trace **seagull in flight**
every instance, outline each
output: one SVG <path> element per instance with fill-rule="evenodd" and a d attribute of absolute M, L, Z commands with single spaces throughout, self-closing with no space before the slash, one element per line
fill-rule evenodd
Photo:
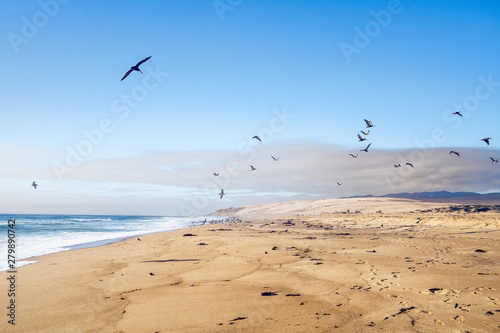
<path fill-rule="evenodd" d="M 218 175 L 219 177 L 219 173 L 213 173 L 213 176 L 217 177 Z"/>
<path fill-rule="evenodd" d="M 362 130 L 360 130 L 361 133 L 366 136 L 370 134 L 370 130 L 369 130 L 366 132 L 365 132 Z"/>
<path fill-rule="evenodd" d="M 489 137 L 487 137 L 480 140 L 483 141 L 488 145 L 491 143 L 489 141 L 493 138 Z"/>
<path fill-rule="evenodd" d="M 138 71 L 142 73 L 142 72 L 139 68 L 139 66 L 151 58 L 151 56 L 148 57 L 140 61 L 134 66 L 131 67 L 125 74 L 122 78 L 121 81 L 122 81 L 133 71 Z"/>
<path fill-rule="evenodd" d="M 449 155 L 450 154 L 454 154 L 458 156 L 459 158 L 460 156 L 460 154 L 456 151 L 452 151 L 454 150 L 450 151 Z"/>
<path fill-rule="evenodd" d="M 358 156 L 358 154 L 354 155 L 350 153 L 349 155 L 354 159 L 356 159 Z"/>
<path fill-rule="evenodd" d="M 253 139 L 255 139 L 261 142 L 262 142 L 262 141 L 259 136 L 255 135 L 257 136 L 253 136 Z"/>
<path fill-rule="evenodd" d="M 495 164 L 499 162 L 499 159 L 495 159 L 491 157 L 490 158 L 493 164 Z"/>
<path fill-rule="evenodd" d="M 413 164 L 408 162 L 405 164 L 413 168 Z"/>
<path fill-rule="evenodd" d="M 367 139 L 363 137 L 359 134 L 358 133 L 359 142 L 361 142 L 367 140 Z"/>
<path fill-rule="evenodd" d="M 373 122 L 366 119 L 363 120 L 366 122 L 367 128 L 370 128 L 375 126 L 371 123 Z"/>
<path fill-rule="evenodd" d="M 34 180 L 31 186 L 35 187 L 33 188 L 35 189 L 40 185 L 36 184 L 36 183 Z"/>
<path fill-rule="evenodd" d="M 452 113 L 458 115 L 461 117 L 463 117 L 462 113 L 460 112 L 462 111 L 457 111 Z"/>
<path fill-rule="evenodd" d="M 274 161 L 277 162 L 280 158 L 281 157 L 276 158 L 273 156 L 271 156 Z"/>
<path fill-rule="evenodd" d="M 368 144 L 366 148 L 359 150 L 361 151 L 368 152 L 368 150 L 371 145 L 371 144 L 372 143 Z"/>
<path fill-rule="evenodd" d="M 251 169 L 250 171 L 254 171 L 257 170 L 254 166 L 250 165 Z"/>
<path fill-rule="evenodd" d="M 337 185 L 340 186 L 342 185 L 342 183 L 338 182 L 337 181 Z"/>
<path fill-rule="evenodd" d="M 221 200 L 225 194 L 223 189 L 222 188 L 220 193 L 219 194 Z"/>
<path fill-rule="evenodd" d="M 401 166 L 401 164 L 397 163 L 399 164 L 395 164 L 394 167 L 396 168 L 400 168 Z"/>

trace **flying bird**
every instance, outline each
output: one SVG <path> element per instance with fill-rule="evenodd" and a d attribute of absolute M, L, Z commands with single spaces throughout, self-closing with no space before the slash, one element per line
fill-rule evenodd
<path fill-rule="evenodd" d="M 370 145 L 369 143 L 365 149 L 361 149 L 360 151 L 368 152 L 368 150 L 371 145 L 371 142 Z"/>
<path fill-rule="evenodd" d="M 361 133 L 366 136 L 370 134 L 370 130 L 369 130 L 366 132 L 365 132 L 362 130 L 360 130 Z"/>
<path fill-rule="evenodd" d="M 488 145 L 491 143 L 489 141 L 493 138 L 489 137 L 487 137 L 480 140 L 483 141 Z"/>
<path fill-rule="evenodd" d="M 250 171 L 254 171 L 257 170 L 254 166 L 250 165 L 251 169 Z"/>
<path fill-rule="evenodd" d="M 363 137 L 359 134 L 358 133 L 359 142 L 361 142 L 367 140 L 367 139 Z"/>
<path fill-rule="evenodd" d="M 340 186 L 342 185 L 342 183 L 338 182 L 337 181 L 337 185 Z"/>
<path fill-rule="evenodd" d="M 277 162 L 280 158 L 281 157 L 276 158 L 273 156 L 271 156 L 274 161 Z"/>
<path fill-rule="evenodd" d="M 401 164 L 395 164 L 394 167 L 397 168 L 401 167 Z"/>
<path fill-rule="evenodd" d="M 452 151 L 454 150 L 450 151 L 449 155 L 450 154 L 454 154 L 458 156 L 459 158 L 460 156 L 460 154 L 456 151 Z"/>
<path fill-rule="evenodd" d="M 219 194 L 221 200 L 225 194 L 223 189 L 222 188 L 220 193 Z"/>
<path fill-rule="evenodd" d="M 371 123 L 373 122 L 366 119 L 363 120 L 366 122 L 367 128 L 370 128 L 375 126 Z"/>
<path fill-rule="evenodd" d="M 141 241 L 142 240 L 138 237 L 136 237 L 137 241 Z"/>
<path fill-rule="evenodd" d="M 125 74 L 122 78 L 121 81 L 122 81 L 133 71 L 138 71 L 142 73 L 142 72 L 139 67 L 142 64 L 151 58 L 151 56 L 148 57 L 140 61 L 134 66 L 131 67 Z"/>
<path fill-rule="evenodd" d="M 408 162 L 405 164 L 413 168 L 413 164 Z"/>
<path fill-rule="evenodd" d="M 460 112 L 462 111 L 457 111 L 452 113 L 458 115 L 461 117 L 463 117 L 462 113 Z"/>
<path fill-rule="evenodd" d="M 261 142 L 262 142 L 262 141 L 259 136 L 253 136 L 253 139 L 255 139 Z"/>
<path fill-rule="evenodd" d="M 218 175 L 219 177 L 219 173 L 213 173 L 213 176 L 217 177 Z"/>
<path fill-rule="evenodd" d="M 358 156 L 358 154 L 354 155 L 350 153 L 349 155 L 354 159 L 356 159 Z"/>
<path fill-rule="evenodd" d="M 495 159 L 491 157 L 490 158 L 493 164 L 495 164 L 499 162 L 499 159 Z"/>
<path fill-rule="evenodd" d="M 34 180 L 31 186 L 35 187 L 33 188 L 35 189 L 40 185 L 36 184 L 36 183 Z"/>

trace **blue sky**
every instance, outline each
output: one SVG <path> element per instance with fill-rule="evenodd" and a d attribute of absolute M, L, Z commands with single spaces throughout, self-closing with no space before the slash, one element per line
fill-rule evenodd
<path fill-rule="evenodd" d="M 4 125 L 0 139 L 0 198 L 2 213 L 191 214 L 206 213 L 216 209 L 273 201 L 335 197 L 358 194 L 444 190 L 489 192 L 500 191 L 498 164 L 492 164 L 489 157 L 499 158 L 500 86 L 500 4 L 494 1 L 467 2 L 401 1 L 263 1 L 234 0 L 206 1 L 93 1 L 43 0 L 26 2 L 5 1 L 5 17 L 0 23 L 0 47 L 3 60 L 0 108 Z M 417 160 L 418 168 L 412 171 L 392 170 L 393 163 L 410 159 Z M 135 63 L 151 54 L 152 58 L 141 66 L 143 74 L 135 72 L 120 83 L 120 78 Z M 375 124 L 365 142 L 359 143 L 357 136 L 367 118 Z M 357 152 L 372 142 L 371 152 L 354 160 L 347 154 Z M 449 149 L 461 150 L 460 162 L 450 160 Z M 210 175 L 221 170 L 229 175 L 224 181 Z M 216 195 L 222 186 L 227 194 L 221 201 Z M 259 164 L 256 172 L 246 171 L 251 163 Z M 29 186 L 34 179 L 41 185 L 36 191 Z M 237 165 L 237 172 L 228 171 L 228 162 Z M 264 138 L 262 144 L 251 138 L 258 133 Z M 479 139 L 492 136 L 489 147 Z M 270 158 L 270 154 L 282 156 L 276 164 Z M 462 109 L 463 119 L 451 113 Z"/>

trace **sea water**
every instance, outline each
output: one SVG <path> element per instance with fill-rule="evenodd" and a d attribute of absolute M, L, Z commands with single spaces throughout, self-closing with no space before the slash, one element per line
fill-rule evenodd
<path fill-rule="evenodd" d="M 80 215 L 10 215 L 0 214 L 0 272 L 9 269 L 8 260 L 9 238 L 14 240 L 9 243 L 15 245 L 16 268 L 34 261 L 24 259 L 36 256 L 78 248 L 98 246 L 138 235 L 179 229 L 200 224 L 206 217 L 170 217 L 148 216 L 112 216 Z M 15 220 L 15 225 L 9 229 L 8 220 Z"/>

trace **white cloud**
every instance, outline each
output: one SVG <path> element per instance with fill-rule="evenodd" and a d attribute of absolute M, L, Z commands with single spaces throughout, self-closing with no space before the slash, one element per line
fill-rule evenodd
<path fill-rule="evenodd" d="M 368 153 L 358 151 L 366 145 L 349 150 L 338 146 L 318 144 L 283 143 L 268 145 L 256 145 L 252 151 L 225 150 L 149 151 L 138 156 L 85 161 L 63 180 L 58 180 L 50 168 L 0 168 L 0 177 L 6 179 L 7 187 L 0 191 L 2 201 L 19 212 L 26 212 L 28 206 L 31 212 L 71 212 L 83 210 L 88 213 L 159 214 L 179 215 L 187 212 L 196 215 L 227 207 L 290 200 L 325 198 L 370 194 L 377 195 L 400 192 L 416 192 L 441 190 L 487 192 L 500 191 L 500 164 L 492 164 L 489 157 L 500 158 L 500 151 L 496 149 L 452 148 L 461 152 L 461 157 L 449 154 L 450 149 L 440 148 L 425 150 L 378 150 L 375 143 Z M 37 190 L 30 189 L 31 179 L 36 179 L 40 186 Z M 227 195 L 221 201 L 217 195 L 222 187 Z M 349 153 L 359 154 L 357 159 L 350 158 Z M 405 165 L 406 161 L 413 163 L 414 168 Z M 278 162 L 273 161 L 271 155 L 280 158 Z M 402 168 L 393 168 L 395 163 L 400 163 Z M 213 177 L 212 172 L 219 172 L 219 177 Z M 250 171 L 250 165 L 256 167 L 257 171 Z"/>

